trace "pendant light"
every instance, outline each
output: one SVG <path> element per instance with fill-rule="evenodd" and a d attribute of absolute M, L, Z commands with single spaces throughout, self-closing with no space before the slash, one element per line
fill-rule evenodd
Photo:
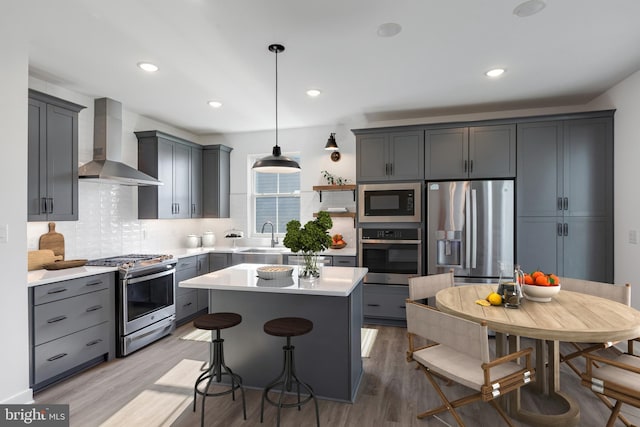
<path fill-rule="evenodd" d="M 300 168 L 299 164 L 291 158 L 281 155 L 281 150 L 278 144 L 278 73 L 277 58 L 278 54 L 284 51 L 284 46 L 277 44 L 273 44 L 268 47 L 269 51 L 276 53 L 276 74 L 276 123 L 275 130 L 276 142 L 272 151 L 272 155 L 264 157 L 258 160 L 253 164 L 252 169 L 258 172 L 269 173 L 292 173 L 299 172 Z"/>

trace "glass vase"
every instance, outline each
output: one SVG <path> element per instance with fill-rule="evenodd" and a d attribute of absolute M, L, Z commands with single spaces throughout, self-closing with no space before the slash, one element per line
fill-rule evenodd
<path fill-rule="evenodd" d="M 320 273 L 317 261 L 318 256 L 316 252 L 310 251 L 303 251 L 299 253 L 299 258 L 300 262 L 298 270 L 298 274 L 300 278 L 307 279 L 314 279 L 319 277 Z"/>

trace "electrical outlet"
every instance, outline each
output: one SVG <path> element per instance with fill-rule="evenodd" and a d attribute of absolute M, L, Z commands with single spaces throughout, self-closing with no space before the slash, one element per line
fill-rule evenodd
<path fill-rule="evenodd" d="M 628 233 L 628 242 L 631 244 L 637 244 L 637 231 L 635 230 L 630 230 Z"/>

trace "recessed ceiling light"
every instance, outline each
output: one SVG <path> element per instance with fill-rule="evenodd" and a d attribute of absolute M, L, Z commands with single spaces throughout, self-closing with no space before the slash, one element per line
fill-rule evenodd
<path fill-rule="evenodd" d="M 489 70 L 484 74 L 487 75 L 489 77 L 497 77 L 503 74 L 506 70 L 501 68 L 496 68 L 494 69 Z"/>
<path fill-rule="evenodd" d="M 520 4 L 513 9 L 513 14 L 519 17 L 526 17 L 531 16 L 539 12 L 544 9 L 546 5 L 543 0 L 529 0 Z"/>
<path fill-rule="evenodd" d="M 208 105 L 212 107 L 213 108 L 219 108 L 223 105 L 222 103 L 218 101 L 215 101 L 211 100 L 213 101 L 208 101 Z"/>
<path fill-rule="evenodd" d="M 310 89 L 306 91 L 306 94 L 311 97 L 316 97 L 320 95 L 321 93 L 321 91 L 317 89 Z"/>
<path fill-rule="evenodd" d="M 150 72 L 154 72 L 158 71 L 158 66 L 157 66 L 154 64 L 147 62 L 140 62 L 136 65 L 140 68 L 145 71 Z"/>
<path fill-rule="evenodd" d="M 399 24 L 395 23 L 384 23 L 379 26 L 377 30 L 377 35 L 381 37 L 392 37 L 396 35 L 401 32 L 402 28 Z"/>

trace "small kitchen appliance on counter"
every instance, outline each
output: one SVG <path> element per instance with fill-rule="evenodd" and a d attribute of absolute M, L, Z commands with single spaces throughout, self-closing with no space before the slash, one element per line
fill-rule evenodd
<path fill-rule="evenodd" d="M 123 357 L 169 334 L 175 330 L 175 298 L 174 291 L 177 260 L 170 255 L 129 254 L 121 256 L 91 260 L 86 265 L 97 266 L 117 267 L 119 278 L 117 283 L 116 302 L 117 308 L 116 319 L 117 329 L 116 333 L 117 341 L 116 356 Z"/>

